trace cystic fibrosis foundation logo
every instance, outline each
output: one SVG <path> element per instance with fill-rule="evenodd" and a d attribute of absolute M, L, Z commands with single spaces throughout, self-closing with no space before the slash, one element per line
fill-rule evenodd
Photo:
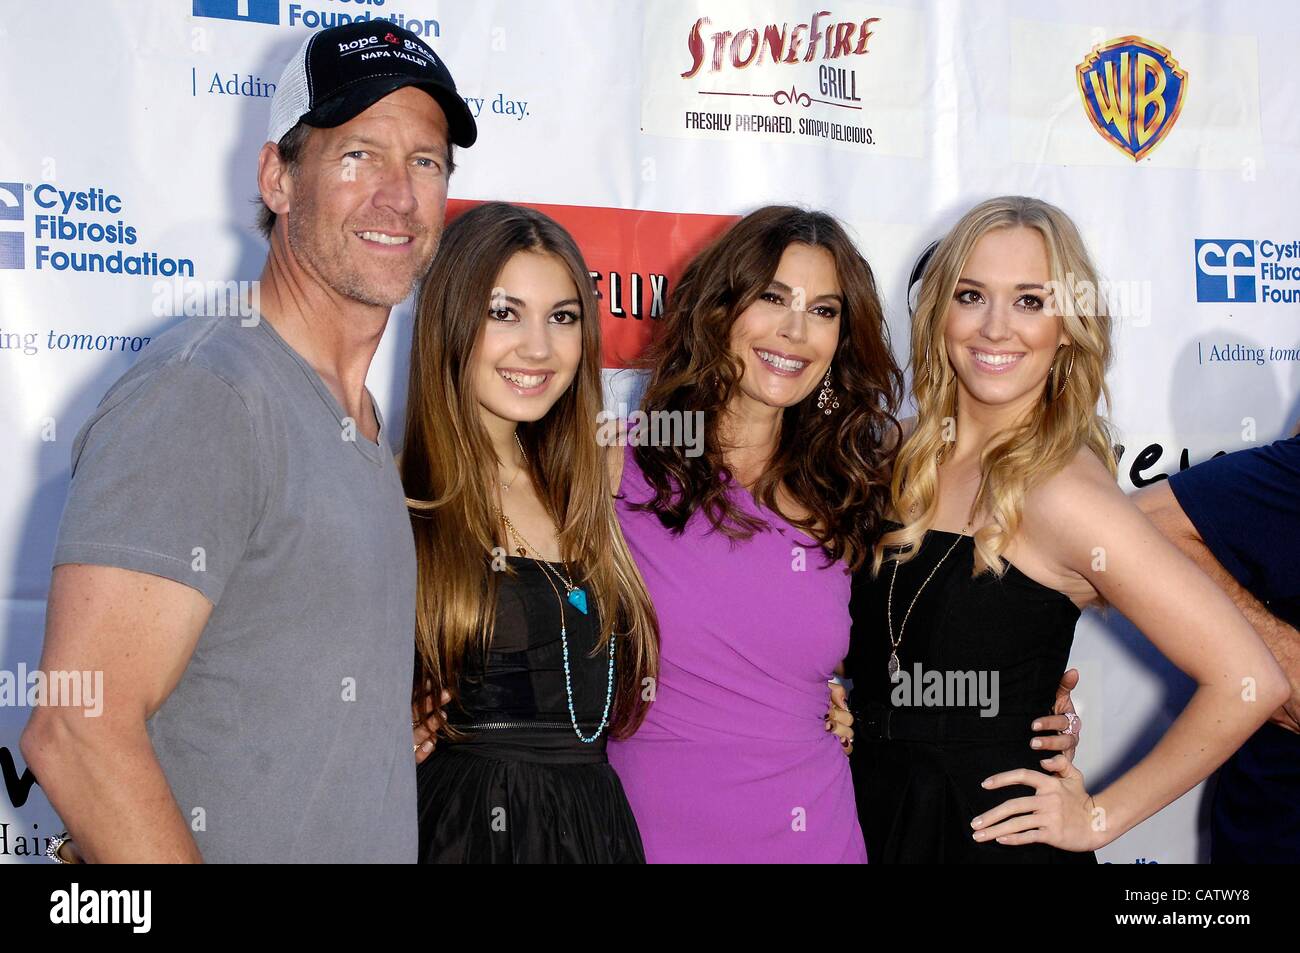
<path fill-rule="evenodd" d="M 375 8 L 384 7 L 386 0 L 340 0 L 350 5 L 352 9 L 314 9 L 301 3 L 289 3 L 286 8 L 287 26 L 317 30 L 356 22 L 387 21 L 404 28 L 419 36 L 441 37 L 440 21 L 431 18 L 409 17 L 397 11 L 374 12 Z M 280 0 L 192 0 L 192 16 L 275 25 L 281 24 Z"/>
<path fill-rule="evenodd" d="M 280 0 L 193 0 L 192 13 L 195 16 L 236 20 L 278 25 L 280 21 Z"/>
<path fill-rule="evenodd" d="M 1289 241 L 1241 239 L 1195 239 L 1196 301 L 1210 303 L 1248 303 L 1291 304 L 1300 302 L 1300 240 Z"/>
<path fill-rule="evenodd" d="M 28 268 L 25 254 L 26 230 L 5 230 L 5 221 L 26 222 L 28 195 L 34 207 L 31 219 L 34 244 L 31 268 L 37 270 L 70 271 L 158 277 L 194 277 L 194 260 L 166 256 L 152 250 L 138 250 L 139 230 L 125 218 L 129 214 L 123 198 L 105 187 L 94 185 L 78 189 L 63 188 L 54 183 L 0 182 L 0 269 L 11 270 Z"/>
<path fill-rule="evenodd" d="M 24 220 L 25 212 L 24 187 L 22 183 L 14 182 L 0 182 L 0 222 Z M 0 269 L 21 269 L 25 267 L 25 240 L 23 231 L 2 231 L 0 235 Z"/>
<path fill-rule="evenodd" d="M 1255 242 L 1248 240 L 1196 239 L 1195 247 L 1197 302 L 1213 302 L 1256 301 Z"/>
<path fill-rule="evenodd" d="M 1131 34 L 1115 39 L 1094 48 L 1076 68 L 1077 83 L 1086 113 L 1096 131 L 1106 140 L 1136 161 L 1140 161 L 1168 136 L 1181 111 L 1187 86 L 1187 75 L 1164 46 Z"/>

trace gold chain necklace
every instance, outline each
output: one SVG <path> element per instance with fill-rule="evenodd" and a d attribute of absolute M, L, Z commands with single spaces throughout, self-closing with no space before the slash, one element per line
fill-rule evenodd
<path fill-rule="evenodd" d="M 892 621 L 892 607 L 894 587 L 898 573 L 899 560 L 895 559 L 887 601 L 887 620 L 891 649 L 887 667 L 889 677 L 891 681 L 896 681 L 901 670 L 897 652 L 905 632 L 907 622 L 920 594 L 942 564 L 966 535 L 966 530 L 970 530 L 969 522 L 948 550 L 935 565 L 917 590 L 905 615 L 897 637 L 894 637 Z"/>
<path fill-rule="evenodd" d="M 514 433 L 514 438 L 523 462 L 512 477 L 508 483 L 503 482 L 500 484 L 503 492 L 508 492 L 515 481 L 527 466 L 527 457 L 519 437 L 517 430 Z"/>
<path fill-rule="evenodd" d="M 554 575 L 564 587 L 567 601 L 585 615 L 589 612 L 586 593 L 582 588 L 575 585 L 550 563 L 540 557 L 540 550 L 536 549 L 517 529 L 508 516 L 502 511 L 498 509 L 498 516 L 507 529 L 522 545 L 515 550 L 519 556 L 531 558 L 546 572 Z M 538 555 L 529 557 L 529 549 Z M 567 573 L 569 567 L 561 561 Z"/>

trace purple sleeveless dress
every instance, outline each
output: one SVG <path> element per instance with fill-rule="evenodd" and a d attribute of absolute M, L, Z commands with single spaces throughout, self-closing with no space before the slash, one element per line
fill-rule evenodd
<path fill-rule="evenodd" d="M 761 506 L 740 486 L 731 491 L 735 505 L 766 520 L 770 529 L 735 544 L 697 513 L 681 536 L 673 536 L 652 513 L 630 508 L 652 496 L 629 446 L 618 501 L 620 524 L 657 610 L 661 629 L 660 675 L 648 717 L 632 738 L 608 743 L 608 759 L 620 776 L 640 830 L 648 863 L 865 863 L 867 857 L 856 809 L 849 762 L 835 736 L 824 729 L 829 677 L 848 651 L 850 578 L 842 565 L 825 566 L 823 554 L 797 529 Z"/>

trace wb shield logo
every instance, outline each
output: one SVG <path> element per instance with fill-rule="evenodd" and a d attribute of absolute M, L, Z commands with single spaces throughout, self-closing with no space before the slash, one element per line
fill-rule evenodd
<path fill-rule="evenodd" d="M 280 0 L 193 0 L 192 14 L 196 16 L 258 22 L 268 24 L 279 24 L 279 10 Z"/>
<path fill-rule="evenodd" d="M 1253 302 L 1257 300 L 1256 287 L 1255 244 L 1253 240 L 1199 240 L 1195 240 L 1196 265 L 1196 290 L 1198 302 Z"/>
<path fill-rule="evenodd" d="M 1095 48 L 1076 68 L 1077 80 L 1085 109 L 1093 126 L 1102 137 L 1136 161 L 1141 160 L 1167 136 L 1178 118 L 1185 96 L 1187 76 L 1166 48 L 1136 36 L 1125 36 Z"/>

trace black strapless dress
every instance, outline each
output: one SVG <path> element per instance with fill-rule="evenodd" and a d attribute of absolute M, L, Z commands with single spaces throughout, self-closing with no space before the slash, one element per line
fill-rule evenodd
<path fill-rule="evenodd" d="M 846 671 L 852 679 L 856 737 L 851 760 L 859 815 L 870 863 L 1096 863 L 1095 854 L 1070 852 L 1042 844 L 1012 846 L 972 840 L 971 819 L 1007 800 L 1036 793 L 1025 785 L 986 790 L 980 783 L 992 774 L 1022 767 L 1041 771 L 1039 760 L 1052 754 L 1031 748 L 1033 718 L 1050 713 L 1061 676 L 1067 664 L 1079 610 L 1066 595 L 1038 583 L 1011 566 L 1000 580 L 989 572 L 972 579 L 973 539 L 931 530 L 914 558 L 899 566 L 892 609 L 895 636 L 923 581 L 935 570 L 915 604 L 897 649 L 903 680 L 890 681 L 887 602 L 894 565 L 886 561 L 877 579 L 864 569 L 854 579 L 851 606 L 853 625 Z"/>
<path fill-rule="evenodd" d="M 503 575 L 499 589 L 496 630 L 486 659 L 476 652 L 466 658 L 459 688 L 463 710 L 449 714 L 449 722 L 467 734 L 464 741 L 439 740 L 434 752 L 417 768 L 420 863 L 644 863 L 640 834 L 620 781 L 606 758 L 607 727 L 593 744 L 580 741 L 571 723 L 567 699 L 560 628 L 561 610 L 567 630 L 573 699 L 579 727 L 588 738 L 599 724 L 606 699 L 608 653 L 591 654 L 599 631 L 594 604 L 588 616 L 558 598 L 542 567 L 530 559 L 509 557 L 516 576 Z"/>

